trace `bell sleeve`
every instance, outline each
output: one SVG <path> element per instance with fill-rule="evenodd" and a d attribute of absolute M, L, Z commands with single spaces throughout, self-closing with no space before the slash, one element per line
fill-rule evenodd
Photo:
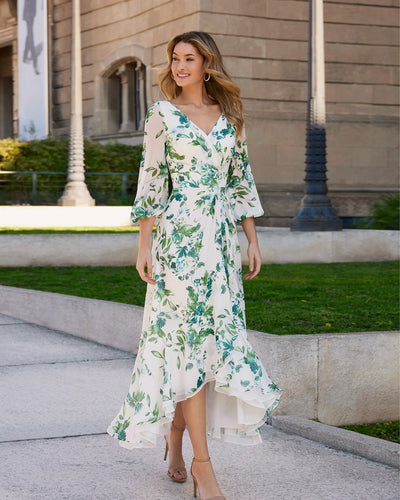
<path fill-rule="evenodd" d="M 247 143 L 243 132 L 243 140 L 238 139 L 235 145 L 228 174 L 227 194 L 231 205 L 234 217 L 237 222 L 241 222 L 248 217 L 255 217 L 262 216 L 264 213 L 259 197 L 254 180 L 248 158 Z"/>
<path fill-rule="evenodd" d="M 165 147 L 166 135 L 163 117 L 156 102 L 148 110 L 145 121 L 143 149 L 139 171 L 138 183 L 137 190 L 131 213 L 131 220 L 133 224 L 138 223 L 139 219 L 161 216 L 166 207 L 168 196 L 168 169 L 165 156 Z"/>

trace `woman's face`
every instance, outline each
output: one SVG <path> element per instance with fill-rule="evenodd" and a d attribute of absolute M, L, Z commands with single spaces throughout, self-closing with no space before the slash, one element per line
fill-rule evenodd
<path fill-rule="evenodd" d="M 196 48 L 192 44 L 184 42 L 179 42 L 175 47 L 172 56 L 171 70 L 174 80 L 178 86 L 182 87 L 203 82 L 204 74 L 203 57 Z"/>

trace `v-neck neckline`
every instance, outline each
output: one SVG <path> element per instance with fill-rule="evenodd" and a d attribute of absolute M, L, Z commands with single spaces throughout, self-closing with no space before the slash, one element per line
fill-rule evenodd
<path fill-rule="evenodd" d="M 206 138 L 209 138 L 212 134 L 213 132 L 220 120 L 224 115 L 222 111 L 208 134 L 191 120 L 183 111 L 171 102 L 167 100 L 167 102 L 182 114 L 187 120 L 190 124 L 194 125 L 197 129 L 203 133 Z"/>

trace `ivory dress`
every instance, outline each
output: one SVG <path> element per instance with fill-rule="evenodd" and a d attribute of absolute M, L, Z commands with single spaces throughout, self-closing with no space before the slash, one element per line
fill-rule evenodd
<path fill-rule="evenodd" d="M 255 444 L 261 441 L 259 429 L 278 403 L 282 390 L 270 380 L 266 371 L 247 339 L 240 250 L 235 222 L 263 214 L 248 160 L 246 141 L 239 141 L 235 144 L 236 130 L 222 113 L 208 135 L 187 118 L 185 114 L 168 101 L 159 101 L 151 106 L 146 116 L 143 154 L 139 173 L 138 186 L 131 217 L 135 224 L 140 218 L 159 217 L 152 245 L 152 267 L 156 284 L 147 286 L 141 339 L 128 393 L 119 412 L 106 430 L 126 448 L 155 447 L 157 437 L 167 433 L 174 416 L 175 404 L 192 396 L 207 383 L 207 428 L 209 437 L 241 444 Z M 168 174 L 172 178 L 173 190 L 168 196 Z"/>

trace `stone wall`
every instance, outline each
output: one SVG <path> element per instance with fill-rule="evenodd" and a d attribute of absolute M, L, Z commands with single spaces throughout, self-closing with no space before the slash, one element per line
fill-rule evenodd
<path fill-rule="evenodd" d="M 98 0 L 82 6 L 83 83 L 85 124 L 88 132 L 95 105 L 94 70 L 97 63 L 119 48 L 132 44 L 152 48 L 148 103 L 161 98 L 156 83 L 156 68 L 165 65 L 165 44 L 176 33 L 193 29 L 205 30 L 213 34 L 224 56 L 226 64 L 234 79 L 241 85 L 245 108 L 249 116 L 248 131 L 250 158 L 265 210 L 264 224 L 287 225 L 301 200 L 303 186 L 307 71 L 308 2 L 285 0 L 255 0 L 251 2 L 199 0 L 164 2 L 150 1 L 144 5 L 137 2 L 116 0 L 108 2 Z M 383 0 L 378 7 L 374 2 L 337 0 L 325 3 L 326 97 L 327 102 L 328 172 L 331 198 L 341 217 L 367 216 L 372 203 L 383 194 L 394 190 L 397 184 L 397 142 L 396 106 L 398 99 L 396 72 L 398 9 L 392 0 Z M 69 81 L 70 1 L 54 1 L 54 133 L 64 134 L 68 123 Z"/>
<path fill-rule="evenodd" d="M 247 2 L 236 0 L 148 0 L 144 3 L 133 0 L 93 0 L 81 3 L 84 126 L 86 135 L 94 137 L 96 130 L 96 114 L 103 107 L 101 91 L 98 86 L 99 73 L 120 53 L 146 54 L 147 82 L 146 105 L 160 98 L 156 82 L 156 68 L 166 64 L 165 44 L 177 33 L 197 29 L 208 31 L 215 37 L 234 80 L 240 84 L 248 120 L 247 131 L 251 161 L 256 181 L 263 201 L 266 216 L 258 222 L 273 225 L 287 225 L 299 205 L 303 190 L 307 77 L 308 0 L 254 0 Z M 372 203 L 383 194 L 395 191 L 398 184 L 398 72 L 399 6 L 395 0 L 324 0 L 325 30 L 328 171 L 330 196 L 341 217 L 367 216 Z M 49 0 L 49 21 L 51 33 L 52 131 L 53 135 L 66 135 L 68 131 L 71 27 L 71 0 Z M 0 40 L 4 40 L 16 31 L 9 15 L 7 22 L 0 24 Z M 141 143 L 142 135 L 138 133 L 119 138 L 128 143 Z M 0 0 L 0 13 L 7 10 L 7 0 Z"/>
<path fill-rule="evenodd" d="M 164 54 L 166 44 L 175 34 L 184 30 L 199 29 L 199 0 L 175 0 L 168 2 L 157 0 L 149 0 L 142 2 L 131 0 L 94 0 L 81 3 L 83 103 L 84 125 L 88 134 L 95 106 L 95 70 L 110 54 L 117 53 L 119 49 L 133 45 L 144 48 L 152 48 L 154 54 L 160 46 Z M 53 64 L 54 86 L 53 117 L 53 133 L 59 135 L 67 133 L 69 113 L 70 46 L 71 26 L 71 0 L 54 0 L 53 18 L 54 22 L 53 37 L 54 41 Z M 155 82 L 156 71 L 149 71 L 150 85 Z M 154 98 L 150 90 L 147 100 L 149 106 Z M 155 65 L 154 57 L 150 56 L 150 67 Z"/>
<path fill-rule="evenodd" d="M 250 156 L 265 212 L 264 225 L 287 225 L 299 205 L 303 191 L 307 78 L 308 1 L 279 0 L 240 2 L 206 0 L 202 2 L 201 29 L 214 33 L 230 71 L 242 88 L 245 107 L 249 115 L 248 131 Z M 341 217 L 368 216 L 372 204 L 383 194 L 395 190 L 398 183 L 398 74 L 395 67 L 398 60 L 398 4 L 393 0 L 379 2 L 359 0 L 324 1 L 325 22 L 326 92 L 329 190 L 333 204 Z"/>

